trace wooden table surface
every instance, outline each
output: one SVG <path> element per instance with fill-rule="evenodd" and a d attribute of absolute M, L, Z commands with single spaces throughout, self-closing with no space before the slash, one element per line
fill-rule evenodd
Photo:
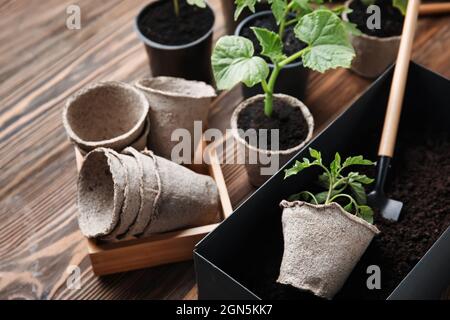
<path fill-rule="evenodd" d="M 81 8 L 82 30 L 68 30 L 65 24 L 67 7 L 72 1 L 50 0 L 0 0 L 0 262 L 0 298 L 7 299 L 195 299 L 197 295 L 193 263 L 187 262 L 98 278 L 92 272 L 84 240 L 76 225 L 76 169 L 73 149 L 67 139 L 61 121 L 62 106 L 69 95 L 91 82 L 102 80 L 132 81 L 149 73 L 146 53 L 132 29 L 133 18 L 147 1 L 141 0 L 75 1 Z M 319 126 L 323 126 L 360 94 L 371 83 L 345 70 L 337 70 L 324 75 L 313 74 L 309 85 L 306 103 L 311 109 Z M 421 18 L 415 43 L 414 60 L 443 75 L 450 77 L 450 25 L 448 17 Z M 211 113 L 211 123 L 220 128 L 226 128 L 232 108 L 241 97 L 236 90 L 221 100 Z M 238 178 L 229 175 L 229 190 L 235 205 L 252 189 L 243 186 L 243 170 L 237 170 Z M 81 267 L 81 289 L 70 289 L 66 285 L 68 276 L 67 268 L 72 265 Z M 215 33 L 216 38 L 224 32 L 220 0 L 209 0 L 217 15 Z"/>

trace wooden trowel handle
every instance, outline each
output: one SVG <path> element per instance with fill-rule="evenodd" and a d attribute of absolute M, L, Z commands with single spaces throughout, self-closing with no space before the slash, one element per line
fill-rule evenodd
<path fill-rule="evenodd" d="M 379 148 L 379 156 L 393 157 L 397 135 L 407 78 L 411 55 L 419 8 L 420 0 L 409 0 L 403 28 L 401 40 L 395 68 L 387 108 L 382 136 Z"/>
<path fill-rule="evenodd" d="M 450 2 L 446 2 L 448 3 L 432 3 L 422 4 L 420 7 L 420 15 L 434 15 L 450 13 Z"/>

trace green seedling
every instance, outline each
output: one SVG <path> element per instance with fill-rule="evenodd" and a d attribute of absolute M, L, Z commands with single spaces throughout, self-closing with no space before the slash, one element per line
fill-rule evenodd
<path fill-rule="evenodd" d="M 206 7 L 206 3 L 205 0 L 186 0 L 186 2 L 190 5 L 195 5 L 201 8 L 205 8 Z M 179 0 L 171 0 L 173 1 L 173 5 L 176 16 L 179 16 L 180 12 Z"/>
<path fill-rule="evenodd" d="M 404 15 L 406 14 L 407 4 L 408 6 L 408 0 L 392 0 L 392 6 L 396 8 Z M 374 5 L 376 2 L 376 0 L 361 0 L 362 3 L 366 6 Z"/>
<path fill-rule="evenodd" d="M 337 13 L 342 12 L 342 7 L 335 11 L 322 7 L 315 9 L 311 5 L 322 3 L 322 0 L 267 0 L 271 4 L 272 12 L 279 26 L 278 33 L 262 28 L 252 28 L 262 48 L 261 55 L 268 58 L 272 65 L 272 72 L 266 61 L 254 53 L 253 43 L 244 37 L 236 36 L 226 36 L 219 39 L 213 51 L 211 62 L 218 90 L 229 90 L 237 84 L 242 83 L 249 87 L 260 84 L 265 94 L 264 109 L 266 116 L 271 117 L 273 109 L 273 95 L 276 82 L 282 68 L 298 59 L 302 59 L 303 65 L 313 70 L 322 72 L 339 67 L 349 68 L 355 53 L 348 36 L 350 32 L 357 32 L 356 27 L 341 20 Z M 289 56 L 284 54 L 282 37 L 286 26 L 295 24 L 294 31 L 296 37 L 306 44 L 305 48 Z M 258 0 L 236 0 L 237 8 L 236 19 L 245 7 L 253 11 Z"/>
<path fill-rule="evenodd" d="M 289 198 L 290 201 L 301 200 L 316 204 L 329 204 L 341 200 L 347 204 L 343 207 L 347 212 L 352 213 L 370 223 L 373 223 L 373 211 L 367 204 L 367 197 L 364 185 L 372 184 L 374 180 L 359 172 L 348 171 L 348 168 L 355 165 L 373 166 L 375 163 L 360 156 L 348 157 L 342 163 L 340 154 L 336 153 L 334 159 L 327 168 L 323 163 L 321 154 L 319 151 L 309 148 L 310 154 L 313 160 L 304 157 L 303 161 L 296 161 L 293 167 L 285 170 L 285 179 L 295 175 L 308 168 L 316 166 L 324 170 L 322 174 L 318 176 L 318 184 L 327 190 L 316 194 L 308 191 L 303 191 L 294 195 Z"/>

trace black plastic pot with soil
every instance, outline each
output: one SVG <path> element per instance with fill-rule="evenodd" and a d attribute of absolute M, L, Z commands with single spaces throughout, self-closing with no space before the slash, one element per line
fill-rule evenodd
<path fill-rule="evenodd" d="M 374 223 L 380 231 L 352 272 L 335 299 L 439 299 L 450 284 L 450 196 L 450 167 L 447 160 L 450 155 L 450 101 L 447 93 L 450 89 L 450 81 L 439 76 L 424 68 L 411 63 L 396 152 L 386 191 L 389 197 L 402 201 L 404 205 L 399 221 L 395 222 L 386 220 L 376 211 Z M 282 214 L 278 202 L 299 190 L 317 191 L 315 181 L 318 171 L 306 171 L 300 179 L 284 179 L 284 168 L 291 168 L 296 161 L 308 156 L 308 150 L 303 150 L 238 208 L 231 216 L 197 246 L 195 253 L 196 269 L 200 299 L 320 299 L 312 294 L 278 282 L 285 244 L 283 237 Z M 360 154 L 369 159 L 376 159 L 378 142 L 383 126 L 385 109 L 379 107 L 386 105 L 393 70 L 389 70 L 326 129 L 318 134 L 307 146 L 322 151 L 322 156 L 328 164 L 338 149 L 344 159 L 347 155 Z M 367 281 L 376 266 L 381 270 L 379 288 L 368 288 Z M 365 172 L 369 176 L 374 176 L 375 167 Z"/>
<path fill-rule="evenodd" d="M 207 3 L 204 9 L 187 3 L 183 0 L 179 2 L 179 11 L 177 15 L 172 1 L 164 0 L 151 3 L 143 8 L 135 19 L 135 29 L 139 37 L 144 44 L 149 58 L 151 71 L 153 76 L 169 76 L 212 83 L 212 76 L 210 62 L 213 29 L 215 18 L 214 13 Z"/>
<path fill-rule="evenodd" d="M 352 44 L 356 52 L 356 56 L 352 64 L 352 70 L 362 76 L 369 78 L 376 78 L 386 70 L 386 68 L 394 62 L 398 51 L 403 25 L 404 17 L 400 10 L 392 5 L 392 0 L 375 0 L 373 4 L 380 8 L 380 28 L 368 28 L 368 20 L 373 18 L 374 12 L 367 13 L 368 6 L 360 0 L 350 0 L 345 3 L 347 8 L 352 9 L 351 13 L 343 12 L 343 19 L 355 24 L 362 34 L 352 36 Z"/>
<path fill-rule="evenodd" d="M 300 100 L 304 100 L 305 96 L 306 87 L 309 75 L 309 70 L 303 66 L 301 58 L 283 67 L 281 71 L 277 82 L 275 86 L 275 92 L 293 96 Z M 277 32 L 278 27 L 271 11 L 263 11 L 251 15 L 244 19 L 236 28 L 235 35 L 244 37 L 252 41 L 256 53 L 261 53 L 261 47 L 258 40 L 251 29 L 251 27 L 258 27 L 265 28 L 272 31 Z M 284 48 L 286 55 L 290 55 L 303 49 L 307 45 L 295 37 L 293 25 L 286 28 L 283 38 Z M 263 92 L 260 86 L 256 86 L 252 87 L 242 86 L 242 91 L 244 98 L 249 98 L 258 94 L 262 94 Z M 269 63 L 270 70 L 273 70 L 273 65 Z"/>

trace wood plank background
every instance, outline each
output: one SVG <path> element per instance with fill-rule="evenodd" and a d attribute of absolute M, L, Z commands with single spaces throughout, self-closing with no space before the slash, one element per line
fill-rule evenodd
<path fill-rule="evenodd" d="M 82 30 L 68 30 L 65 25 L 67 7 L 72 1 L 50 0 L 1 0 L 0 5 L 0 236 L 0 299 L 7 299 L 195 299 L 197 295 L 193 264 L 187 262 L 99 278 L 93 276 L 84 240 L 78 230 L 76 220 L 76 170 L 73 150 L 67 139 L 61 123 L 62 105 L 69 95 L 91 82 L 102 80 L 132 81 L 149 73 L 146 51 L 131 28 L 133 19 L 146 0 L 75 1 L 81 8 Z M 319 126 L 323 126 L 360 94 L 371 83 L 345 70 L 337 70 L 324 75 L 314 74 L 309 84 L 306 102 L 311 109 Z M 448 17 L 421 18 L 414 48 L 414 60 L 450 78 L 450 25 Z M 241 168 L 224 168 L 234 206 L 252 191 Z M 211 124 L 222 129 L 227 126 L 230 113 L 240 99 L 239 92 L 235 90 L 220 101 L 211 113 Z M 67 268 L 71 265 L 81 266 L 81 290 L 67 289 Z M 217 15 L 214 33 L 216 38 L 225 33 L 220 0 L 209 0 Z"/>

